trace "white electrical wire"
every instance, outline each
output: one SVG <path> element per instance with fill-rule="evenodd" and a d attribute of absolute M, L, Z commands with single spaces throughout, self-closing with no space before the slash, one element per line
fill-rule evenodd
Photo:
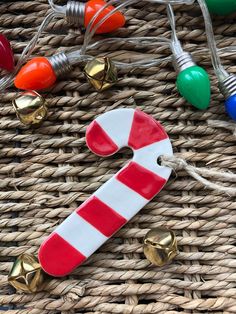
<path fill-rule="evenodd" d="M 65 14 L 66 9 L 66 5 L 62 6 L 56 5 L 53 0 L 48 0 L 48 2 L 51 8 L 54 12 L 59 14 L 60 15 L 64 16 Z"/>
<path fill-rule="evenodd" d="M 214 70 L 219 80 L 222 81 L 227 77 L 229 76 L 229 75 L 222 65 L 217 50 L 216 42 L 215 41 L 213 28 L 211 18 L 209 13 L 208 8 L 205 2 L 205 0 L 197 0 L 201 9 L 204 18 L 206 33 L 208 44 L 210 50 L 211 58 Z"/>
<path fill-rule="evenodd" d="M 53 0 L 47 0 L 52 10 L 45 18 L 39 28 L 37 32 L 24 49 L 19 59 L 13 72 L 7 75 L 0 80 L 0 91 L 3 91 L 13 83 L 14 76 L 15 76 L 23 64 L 25 63 L 32 53 L 36 45 L 41 34 L 45 29 L 48 25 L 54 18 L 63 17 L 66 15 L 66 5 L 61 6 L 55 4 Z M 87 47 L 98 27 L 108 18 L 117 11 L 122 8 L 128 5 L 136 2 L 136 0 L 125 0 L 116 8 L 115 8 L 113 12 L 107 15 L 97 24 L 92 28 L 93 23 L 99 15 L 105 8 L 114 3 L 116 3 L 120 0 L 111 0 L 102 8 L 98 11 L 90 22 L 86 30 L 85 36 L 84 43 L 79 54 L 78 52 L 77 54 L 79 58 L 79 55 L 84 55 L 84 57 L 80 56 L 81 60 L 85 59 L 85 54 Z M 147 0 L 148 2 L 167 4 L 167 3 L 176 4 L 190 4 L 194 2 L 194 0 Z M 71 53 L 72 64 L 75 62 L 72 54 Z"/>
<path fill-rule="evenodd" d="M 171 5 L 169 3 L 167 6 L 167 14 L 171 28 L 172 33 L 171 38 L 171 49 L 174 55 L 180 55 L 182 52 L 183 54 L 183 49 L 177 35 L 176 28 L 175 18 L 173 10 Z"/>
<path fill-rule="evenodd" d="M 185 4 L 189 5 L 194 3 L 196 1 L 194 0 L 146 0 L 153 3 L 164 4 L 169 4 L 173 5 L 178 4 Z"/>
<path fill-rule="evenodd" d="M 23 64 L 25 63 L 32 53 L 36 45 L 41 34 L 49 24 L 55 17 L 55 13 L 51 11 L 45 18 L 38 29 L 37 33 L 34 36 L 27 45 L 24 49 L 15 67 L 14 71 L 10 74 L 8 74 L 1 79 L 0 80 L 0 91 L 4 90 L 12 84 L 14 77 L 17 73 Z"/>
<path fill-rule="evenodd" d="M 108 44 L 113 44 L 120 43 L 122 46 L 122 43 L 128 43 L 137 44 L 140 46 L 155 46 L 153 47 L 162 46 L 166 46 L 166 48 L 170 48 L 172 44 L 170 40 L 164 37 L 139 37 L 121 38 L 116 37 L 112 38 L 109 38 L 101 40 L 91 44 L 87 48 L 87 50 L 92 50 L 97 49 L 101 46 Z M 132 62 L 124 62 L 116 61 L 114 57 L 113 62 L 118 68 L 149 68 L 153 66 L 157 66 L 163 62 L 171 62 L 173 57 L 169 56 L 168 57 L 158 58 L 147 58 L 143 60 Z M 78 52 L 76 50 L 76 56 L 73 55 L 74 52 L 69 53 L 69 58 L 71 65 L 76 64 L 80 61 L 91 61 L 94 57 L 88 54 L 84 55 L 78 55 Z M 225 53 L 233 55 L 236 51 L 236 46 L 232 46 L 230 47 L 226 47 L 217 49 L 217 53 L 221 54 L 225 54 Z M 210 50 L 206 48 L 201 48 L 199 49 L 195 49 L 192 53 L 192 55 L 206 55 Z"/>
<path fill-rule="evenodd" d="M 4 90 L 12 84 L 15 76 L 23 64 L 25 63 L 32 53 L 36 45 L 41 34 L 52 20 L 57 17 L 65 16 L 65 12 L 66 6 L 60 6 L 55 4 L 53 0 L 48 0 L 50 6 L 52 10 L 45 18 L 39 28 L 37 32 L 24 49 L 19 59 L 13 72 L 3 77 L 0 81 L 0 91 Z M 82 47 L 82 52 L 90 41 L 93 35 L 96 30 L 107 18 L 111 16 L 114 12 L 106 16 L 101 23 L 98 23 L 98 27 L 95 26 L 92 31 L 92 35 L 86 31 L 85 35 L 84 44 Z M 97 17 L 104 9 L 106 7 L 112 3 L 117 1 L 112 0 L 97 12 L 91 22 L 89 29 L 90 31 L 92 25 L 94 21 Z M 121 7 L 125 6 L 136 1 L 137 0 L 127 0 L 119 6 Z"/>
<path fill-rule="evenodd" d="M 94 15 L 87 27 L 84 38 L 84 42 L 81 48 L 75 51 L 69 52 L 67 56 L 71 65 L 78 63 L 80 61 L 87 61 L 94 58 L 86 53 L 87 50 L 96 48 L 101 45 L 110 43 L 110 44 L 123 41 L 142 45 L 165 45 L 171 48 L 173 53 L 178 53 L 183 51 L 176 33 L 175 23 L 175 19 L 172 8 L 170 4 L 192 4 L 195 0 L 147 0 L 147 2 L 167 4 L 167 11 L 172 31 L 172 36 L 171 40 L 163 37 L 149 37 L 113 38 L 109 38 L 90 44 L 93 36 L 98 28 L 110 17 L 119 10 L 137 1 L 138 0 L 110 0 Z M 56 17 L 64 16 L 65 14 L 66 5 L 62 6 L 56 5 L 53 0 L 48 0 L 53 12 L 49 13 L 43 21 L 35 35 L 24 49 L 18 61 L 14 72 L 6 76 L 0 80 L 0 91 L 3 90 L 12 84 L 15 75 L 31 54 L 41 34 L 52 20 Z M 204 0 L 197 0 L 200 6 L 205 20 L 206 30 L 213 65 L 216 72 L 219 77 L 225 77 L 227 73 L 221 64 L 218 52 L 224 51 L 226 52 L 235 51 L 235 47 L 230 47 L 217 50 L 212 27 L 211 20 L 207 7 Z M 132 67 L 141 67 L 146 68 L 157 65 L 164 61 L 170 62 L 171 57 L 164 58 L 155 58 L 126 63 L 115 61 L 114 62 L 116 66 L 121 68 Z M 109 6 L 120 1 L 121 3 L 102 18 L 98 23 L 94 23 L 103 10 Z M 198 53 L 202 53 L 199 50 Z"/>
<path fill-rule="evenodd" d="M 189 5 L 194 3 L 195 0 L 145 0 L 152 3 L 165 4 L 170 4 L 174 5 L 177 4 L 185 4 Z M 65 14 L 66 12 L 66 5 L 60 6 L 55 4 L 54 0 L 48 0 L 48 2 L 52 9 L 56 12 L 60 14 Z"/>

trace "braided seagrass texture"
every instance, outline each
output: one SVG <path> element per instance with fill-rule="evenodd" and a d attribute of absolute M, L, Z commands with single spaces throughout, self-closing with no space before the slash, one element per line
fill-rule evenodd
<path fill-rule="evenodd" d="M 235 172 L 236 164 L 235 144 L 236 138 L 232 131 L 208 125 L 208 120 L 227 120 L 208 53 L 199 54 L 197 49 L 206 48 L 203 18 L 197 5 L 175 7 L 178 35 L 187 50 L 195 53 L 196 60 L 210 73 L 212 84 L 212 101 L 209 110 L 201 112 L 188 105 L 178 94 L 175 87 L 175 74 L 171 64 L 166 62 L 158 67 L 118 71 L 120 79 L 117 85 L 108 91 L 98 94 L 88 84 L 82 72 L 83 65 L 75 67 L 73 71 L 58 81 L 54 88 L 45 95 L 49 104 L 50 114 L 46 122 L 38 129 L 27 129 L 16 118 L 11 103 L 17 92 L 13 88 L 1 95 L 0 124 L 0 209 L 1 213 L 0 226 L 0 313 L 23 314 L 80 313 L 95 314 L 206 313 L 236 313 L 236 250 L 235 246 L 236 236 L 236 200 L 225 194 L 208 190 L 181 170 L 174 173 L 164 190 L 83 265 L 67 278 L 55 279 L 49 283 L 45 292 L 33 294 L 20 294 L 7 284 L 7 275 L 16 256 L 24 252 L 36 254 L 39 246 L 54 228 L 124 164 L 131 155 L 128 149 L 106 159 L 100 158 L 89 152 L 84 139 L 86 126 L 98 115 L 111 109 L 123 107 L 137 107 L 152 115 L 164 125 L 172 141 L 176 156 L 183 158 L 193 165 L 210 167 Z M 47 0 L 0 2 L 0 29 L 10 40 L 17 58 L 49 10 Z M 125 11 L 127 19 L 126 27 L 117 32 L 117 37 L 171 35 L 164 5 L 148 5 L 140 1 Z M 167 226 L 176 232 L 179 244 L 180 253 L 171 265 L 160 268 L 152 266 L 143 256 L 142 239 L 148 230 L 157 226 Z M 83 31 L 70 27 L 61 19 L 51 23 L 36 48 L 34 54 L 49 56 L 61 50 L 67 50 L 83 42 Z M 163 57 L 169 56 L 170 51 L 163 47 L 139 47 L 132 44 L 118 44 L 104 46 L 91 53 L 114 56 L 118 60 L 130 60 L 136 57 L 152 55 Z M 236 28 L 233 17 L 214 18 L 214 28 L 219 49 L 236 44 L 235 36 Z M 236 73 L 235 55 L 224 52 L 222 59 L 230 73 Z"/>

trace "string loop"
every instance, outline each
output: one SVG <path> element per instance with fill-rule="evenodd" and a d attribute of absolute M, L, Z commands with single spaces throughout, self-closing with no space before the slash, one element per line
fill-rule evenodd
<path fill-rule="evenodd" d="M 223 182 L 229 182 L 236 183 L 236 174 L 225 172 L 217 171 L 212 169 L 202 168 L 196 167 L 187 163 L 184 159 L 173 156 L 161 156 L 161 165 L 171 168 L 174 170 L 184 170 L 192 177 L 203 185 L 207 187 L 212 190 L 214 190 L 228 194 L 230 196 L 236 196 L 236 187 L 227 187 L 211 181 L 206 178 L 214 179 Z"/>

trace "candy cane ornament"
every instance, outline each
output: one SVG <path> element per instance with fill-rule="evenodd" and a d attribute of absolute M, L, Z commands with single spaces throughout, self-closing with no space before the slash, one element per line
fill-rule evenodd
<path fill-rule="evenodd" d="M 116 232 L 146 205 L 165 185 L 171 173 L 171 169 L 157 164 L 158 156 L 165 155 L 173 156 L 172 146 L 169 138 L 161 124 L 150 116 L 139 110 L 129 109 L 117 109 L 101 115 L 90 124 L 86 132 L 86 142 L 91 151 L 98 155 L 103 157 L 112 155 L 124 147 L 129 146 L 133 151 L 133 159 L 108 181 L 104 184 L 62 223 L 55 230 L 42 244 L 39 251 L 39 260 L 41 265 L 45 272 L 53 276 L 63 276 L 68 274 L 81 264 L 94 252 L 110 237 Z"/>

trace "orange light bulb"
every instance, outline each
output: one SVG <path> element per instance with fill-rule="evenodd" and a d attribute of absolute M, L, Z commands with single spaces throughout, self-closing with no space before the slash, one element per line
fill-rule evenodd
<path fill-rule="evenodd" d="M 44 57 L 36 57 L 31 60 L 24 65 L 19 72 L 16 77 L 14 81 L 15 86 L 19 89 L 26 90 L 40 90 L 48 88 L 52 86 L 55 82 L 57 78 L 54 71 L 52 66 L 48 59 Z"/>
<path fill-rule="evenodd" d="M 118 11 L 113 14 L 99 26 L 95 33 L 99 34 L 102 33 L 108 33 L 114 31 L 123 26 L 124 26 L 125 22 L 125 18 L 124 18 L 123 14 Z M 106 2 L 102 0 L 90 0 L 85 4 L 84 21 L 84 26 L 87 27 L 89 23 L 97 12 L 105 5 L 106 5 Z M 104 18 L 107 14 L 111 12 L 114 8 L 113 6 L 109 6 L 102 10 L 102 11 L 95 20 L 93 25 L 95 25 Z"/>

